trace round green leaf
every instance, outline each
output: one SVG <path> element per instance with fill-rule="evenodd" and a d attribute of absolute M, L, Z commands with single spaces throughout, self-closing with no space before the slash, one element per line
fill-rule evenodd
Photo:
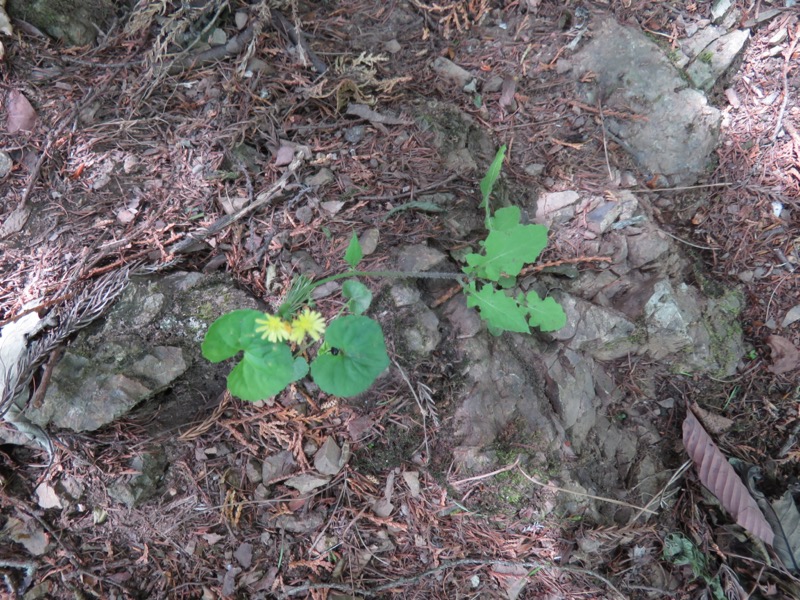
<path fill-rule="evenodd" d="M 348 299 L 347 305 L 352 313 L 359 315 L 365 312 L 370 306 L 372 299 L 372 292 L 363 284 L 355 279 L 351 279 L 344 282 L 342 290 L 343 296 Z"/>
<path fill-rule="evenodd" d="M 247 401 L 256 401 L 266 399 L 279 393 L 290 383 L 295 380 L 295 361 L 287 345 L 264 342 L 263 344 L 255 345 L 246 350 L 240 363 L 232 370 L 227 379 L 228 389 L 232 395 Z"/>
<path fill-rule="evenodd" d="M 325 343 L 331 350 L 327 353 L 320 354 L 311 364 L 311 373 L 314 380 L 324 392 L 341 397 L 354 396 L 366 390 L 390 363 L 380 325 L 372 319 L 364 316 L 344 316 L 336 319 L 329 324 L 325 336 Z"/>
<path fill-rule="evenodd" d="M 203 357 L 212 362 L 219 362 L 232 357 L 253 344 L 254 340 L 261 341 L 255 332 L 255 320 L 264 316 L 265 314 L 256 310 L 247 309 L 233 311 L 220 317 L 209 327 L 201 347 Z"/>

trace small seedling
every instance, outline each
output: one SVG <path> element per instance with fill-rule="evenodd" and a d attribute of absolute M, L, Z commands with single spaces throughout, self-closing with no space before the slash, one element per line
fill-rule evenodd
<path fill-rule="evenodd" d="M 203 356 L 214 363 L 242 354 L 242 358 L 229 374 L 227 382 L 231 394 L 245 400 L 258 401 L 272 396 L 309 374 L 322 391 L 335 396 L 348 397 L 365 392 L 389 364 L 383 333 L 378 322 L 364 315 L 372 302 L 372 294 L 358 277 L 427 278 L 455 278 L 462 287 L 468 306 L 477 308 L 491 333 L 497 336 L 503 332 L 530 333 L 532 327 L 547 332 L 555 331 L 566 325 L 566 316 L 561 306 L 551 297 L 541 298 L 536 292 L 515 290 L 518 277 L 526 266 L 533 263 L 547 244 L 547 228 L 541 225 L 521 224 L 521 210 L 514 205 L 491 212 L 490 196 L 501 171 L 506 149 L 504 145 L 498 152 L 480 186 L 488 234 L 478 252 L 468 254 L 461 273 L 418 273 L 391 271 L 358 271 L 357 267 L 363 258 L 363 250 L 354 232 L 342 258 L 349 269 L 314 282 L 303 276 L 295 278 L 284 302 L 273 315 L 253 310 L 237 310 L 222 316 L 210 326 L 202 346 Z M 309 308 L 311 293 L 317 287 L 345 277 L 342 293 L 348 315 L 339 314 L 327 325 L 321 314 Z M 316 345 L 316 357 L 308 363 Z"/>

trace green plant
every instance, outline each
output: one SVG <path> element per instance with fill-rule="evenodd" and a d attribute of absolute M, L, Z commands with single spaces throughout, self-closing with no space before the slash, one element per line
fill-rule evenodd
<path fill-rule="evenodd" d="M 723 592 L 718 576 L 712 578 L 708 570 L 707 557 L 696 547 L 693 542 L 680 533 L 670 533 L 666 537 L 662 554 L 665 559 L 674 564 L 680 566 L 686 565 L 690 566 L 694 577 L 701 579 L 706 583 L 715 600 L 725 600 L 726 596 Z"/>
<path fill-rule="evenodd" d="M 501 171 L 505 153 L 505 145 L 498 152 L 480 186 L 488 236 L 481 243 L 480 251 L 468 254 L 461 274 L 356 270 L 364 255 L 357 237 L 353 234 L 343 257 L 349 269 L 317 281 L 302 276 L 295 278 L 285 299 L 274 315 L 252 310 L 237 310 L 222 316 L 210 326 L 202 345 L 203 356 L 214 363 L 244 354 L 228 376 L 228 389 L 233 395 L 245 400 L 257 401 L 277 394 L 290 384 L 309 374 L 324 392 L 345 398 L 365 391 L 389 364 L 382 329 L 376 321 L 364 315 L 372 301 L 372 293 L 356 277 L 449 278 L 459 280 L 466 297 L 468 306 L 477 308 L 492 334 L 498 335 L 504 331 L 529 333 L 531 326 L 547 332 L 558 330 L 566 324 L 566 316 L 561 306 L 551 297 L 542 299 L 535 291 L 513 293 L 517 277 L 525 267 L 535 261 L 547 243 L 547 228 L 541 225 L 521 224 L 521 210 L 514 206 L 500 208 L 492 214 L 489 197 Z M 338 314 L 327 326 L 321 314 L 308 308 L 313 288 L 347 277 L 342 289 L 349 315 Z M 309 365 L 306 356 L 321 339 L 315 358 Z"/>
<path fill-rule="evenodd" d="M 712 63 L 714 55 L 712 51 L 704 50 L 698 57 L 699 61 L 709 65 Z"/>

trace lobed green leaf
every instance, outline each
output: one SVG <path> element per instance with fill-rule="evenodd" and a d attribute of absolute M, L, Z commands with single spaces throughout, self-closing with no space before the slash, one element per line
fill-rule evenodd
<path fill-rule="evenodd" d="M 553 297 L 548 297 L 544 299 L 540 298 L 536 292 L 532 291 L 525 296 L 525 307 L 530 316 L 528 321 L 531 326 L 539 328 L 542 332 L 550 332 L 559 330 L 565 326 L 567 320 L 566 315 L 561 305 Z"/>
<path fill-rule="evenodd" d="M 468 307 L 477 307 L 481 316 L 487 323 L 490 330 L 507 331 L 523 333 L 529 333 L 530 331 L 526 318 L 527 310 L 519 305 L 517 300 L 498 290 L 490 284 L 483 284 L 479 292 L 475 282 L 470 282 L 465 289 L 466 298 Z"/>

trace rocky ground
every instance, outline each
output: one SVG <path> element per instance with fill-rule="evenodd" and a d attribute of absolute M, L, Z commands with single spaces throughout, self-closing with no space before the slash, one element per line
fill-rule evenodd
<path fill-rule="evenodd" d="M 5 76 L 1 147 L 0 352 L 6 367 L 0 453 L 0 567 L 8 593 L 28 598 L 337 598 L 364 597 L 596 598 L 797 597 L 800 588 L 789 557 L 800 552 L 788 522 L 795 513 L 800 352 L 798 60 L 799 18 L 792 2 L 638 3 L 503 1 L 373 3 L 356 1 L 260 6 L 243 2 L 145 3 L 87 32 L 84 17 L 53 30 L 12 14 L 1 66 Z M 358 233 L 368 269 L 458 272 L 465 254 L 486 237 L 479 181 L 501 144 L 509 148 L 492 205 L 520 207 L 525 220 L 550 227 L 546 251 L 519 277 L 520 290 L 556 299 L 567 313 L 567 326 L 552 333 L 492 335 L 450 279 L 367 279 L 393 364 L 368 393 L 341 401 L 302 381 L 269 402 L 245 403 L 224 392 L 229 364 L 211 365 L 199 353 L 209 323 L 233 308 L 276 309 L 297 273 L 319 278 L 342 271 L 349 237 Z M 775 508 L 789 545 L 777 555 L 763 545 L 764 531 L 741 520 L 708 474 L 689 465 L 711 463 L 711 447 L 749 468 L 747 495 Z M 318 288 L 314 304 L 328 317 L 341 310 L 341 287 Z M 699 431 L 693 413 L 712 437 L 703 450 L 681 440 Z"/>

